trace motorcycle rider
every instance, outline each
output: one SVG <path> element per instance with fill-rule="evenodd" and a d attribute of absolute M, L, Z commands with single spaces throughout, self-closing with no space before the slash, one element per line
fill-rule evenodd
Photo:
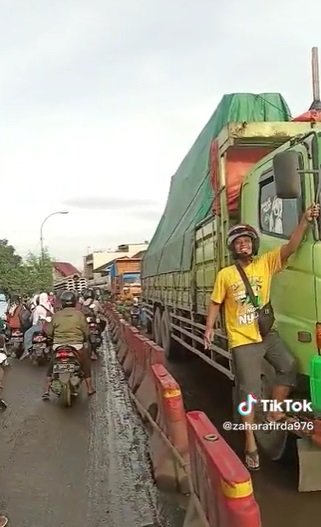
<path fill-rule="evenodd" d="M 24 333 L 24 351 L 19 360 L 22 360 L 29 355 L 29 351 L 31 348 L 34 334 L 42 331 L 45 323 L 50 320 L 53 314 L 53 310 L 49 302 L 47 293 L 44 292 L 39 295 L 39 297 L 35 297 L 34 301 L 36 305 L 31 314 L 32 324 L 30 328 Z"/>
<path fill-rule="evenodd" d="M 104 315 L 103 309 L 100 303 L 96 298 L 95 293 L 92 289 L 87 289 L 84 293 L 83 297 L 84 301 L 83 306 L 92 309 L 92 310 L 96 316 L 101 315 L 99 314 Z"/>
<path fill-rule="evenodd" d="M 93 289 L 87 289 L 83 295 L 84 301 L 82 307 L 83 312 L 86 316 L 90 316 L 93 313 L 95 317 L 100 317 L 99 328 L 101 335 L 105 329 L 106 325 L 106 320 L 104 320 L 104 312 L 102 307 L 100 303 L 96 298 Z M 97 360 L 97 354 L 92 350 L 91 357 L 92 360 Z"/>
<path fill-rule="evenodd" d="M 7 358 L 7 356 L 5 344 L 5 339 L 4 335 L 0 335 L 0 409 L 4 411 L 7 407 L 7 403 L 2 399 L 2 392 L 4 387 L 3 384 L 4 376 L 5 374 L 4 367 L 8 365 Z"/>
<path fill-rule="evenodd" d="M 21 328 L 23 335 L 32 325 L 32 321 L 30 304 L 28 298 L 25 294 L 22 299 L 22 309 L 19 316 L 20 316 Z"/>
<path fill-rule="evenodd" d="M 96 392 L 92 384 L 91 373 L 91 367 L 87 345 L 88 341 L 88 326 L 84 314 L 77 309 L 76 310 L 77 296 L 73 291 L 64 291 L 60 298 L 62 309 L 54 314 L 51 321 L 45 326 L 45 334 L 53 340 L 53 350 L 62 345 L 71 345 L 76 351 L 77 357 L 84 373 L 84 378 L 87 390 L 88 396 L 92 395 Z M 52 357 L 47 374 L 47 379 L 44 392 L 42 396 L 43 400 L 48 400 L 51 380 L 52 376 L 54 359 Z"/>
<path fill-rule="evenodd" d="M 21 330 L 21 323 L 20 316 L 23 309 L 23 305 L 22 304 L 21 299 L 18 295 L 14 295 L 11 300 L 11 301 L 7 314 L 7 323 L 11 330 L 12 331 L 17 331 Z"/>

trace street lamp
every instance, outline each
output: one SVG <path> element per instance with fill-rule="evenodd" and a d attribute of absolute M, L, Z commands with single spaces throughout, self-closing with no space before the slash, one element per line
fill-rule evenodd
<path fill-rule="evenodd" d="M 43 221 L 41 225 L 40 232 L 40 237 L 41 253 L 41 257 L 43 262 L 44 260 L 44 245 L 43 232 L 43 228 L 47 220 L 51 217 L 55 215 L 60 215 L 64 214 L 64 215 L 69 213 L 69 211 L 57 211 L 48 215 Z"/>

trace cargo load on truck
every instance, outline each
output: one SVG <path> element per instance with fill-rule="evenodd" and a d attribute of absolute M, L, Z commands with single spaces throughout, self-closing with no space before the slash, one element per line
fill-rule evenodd
<path fill-rule="evenodd" d="M 228 123 L 235 123 L 246 128 L 246 123 L 255 122 L 283 122 L 291 120 L 290 109 L 280 93 L 245 94 L 237 93 L 224 95 L 220 103 L 172 178 L 166 207 L 160 222 L 143 260 L 143 277 L 153 276 L 157 274 L 188 270 L 190 269 L 193 250 L 192 240 L 195 226 L 213 212 L 219 213 L 219 204 L 215 198 L 215 191 L 217 191 L 217 165 L 220 161 L 217 157 L 217 146 L 214 140 Z M 233 148 L 224 161 L 227 167 L 226 178 L 229 214 L 237 213 L 239 190 L 244 176 L 248 169 L 262 157 L 274 148 L 259 141 L 257 145 L 253 143 L 251 150 Z"/>

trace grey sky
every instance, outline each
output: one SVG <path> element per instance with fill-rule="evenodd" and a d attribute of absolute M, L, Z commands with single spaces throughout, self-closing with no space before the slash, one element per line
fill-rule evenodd
<path fill-rule="evenodd" d="M 305 111 L 311 103 L 310 50 L 313 45 L 319 45 L 317 20 L 321 17 L 321 2 L 310 0 L 308 7 L 301 0 L 239 1 L 233 0 L 223 3 L 212 0 L 55 0 L 1 0 L 0 5 L 0 157 L 3 225 L 1 237 L 7 237 L 23 255 L 29 250 L 39 251 L 39 225 L 47 213 L 69 207 L 70 215 L 52 218 L 45 228 L 46 241 L 54 257 L 79 264 L 88 247 L 101 249 L 128 242 L 138 242 L 151 238 L 166 202 L 170 178 L 224 93 L 239 91 L 277 91 L 283 93 L 294 115 Z"/>

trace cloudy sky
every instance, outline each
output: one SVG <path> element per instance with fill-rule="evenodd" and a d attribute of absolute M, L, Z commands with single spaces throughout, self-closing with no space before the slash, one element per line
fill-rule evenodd
<path fill-rule="evenodd" d="M 170 178 L 224 93 L 239 91 L 277 91 L 282 93 L 295 116 L 307 109 L 312 100 L 310 70 L 311 47 L 321 45 L 321 37 L 317 22 L 321 17 L 321 0 L 310 0 L 308 5 L 300 0 L 249 0 L 221 2 L 217 0 L 0 0 L 0 156 L 2 212 L 1 238 L 8 238 L 22 254 L 40 249 L 39 236 L 40 225 L 46 214 L 59 210 L 70 210 L 69 216 L 57 216 L 49 220 L 44 231 L 46 243 L 56 259 L 80 263 L 82 255 L 90 250 L 112 248 L 121 243 L 138 242 L 151 238 L 166 202 Z"/>

